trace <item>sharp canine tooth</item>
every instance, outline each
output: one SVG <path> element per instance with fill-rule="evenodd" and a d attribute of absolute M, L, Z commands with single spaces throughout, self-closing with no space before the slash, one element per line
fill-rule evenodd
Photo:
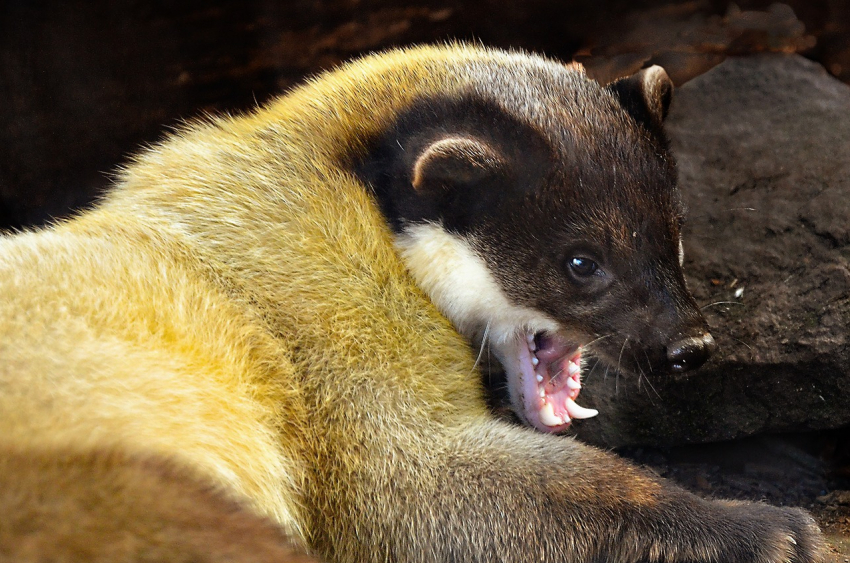
<path fill-rule="evenodd" d="M 575 375 L 575 374 L 580 372 L 580 367 L 575 363 L 571 361 L 568 366 L 568 372 L 570 376 Z"/>
<path fill-rule="evenodd" d="M 578 405 L 571 398 L 567 398 L 565 404 L 567 412 L 572 419 L 585 419 L 597 416 L 598 415 L 598 411 L 594 409 L 585 408 Z"/>
<path fill-rule="evenodd" d="M 545 391 L 542 387 L 539 392 L 539 393 L 540 398 L 545 398 L 546 394 L 545 395 Z"/>
<path fill-rule="evenodd" d="M 568 378 L 566 383 L 567 387 L 571 389 L 572 390 L 576 390 L 581 389 L 581 383 L 572 378 Z"/>
<path fill-rule="evenodd" d="M 535 366 L 537 366 L 539 363 L 539 359 L 536 357 L 532 357 L 531 363 Z"/>
<path fill-rule="evenodd" d="M 540 410 L 540 419 L 543 424 L 547 426 L 558 426 L 564 424 L 564 420 L 554 414 L 553 407 L 551 403 L 546 403 Z"/>
<path fill-rule="evenodd" d="M 526 337 L 527 341 L 529 344 L 533 344 L 535 338 L 534 334 L 529 333 Z"/>
<path fill-rule="evenodd" d="M 542 382 L 544 378 L 543 377 L 541 374 L 537 374 L 536 376 L 536 380 L 540 383 Z"/>

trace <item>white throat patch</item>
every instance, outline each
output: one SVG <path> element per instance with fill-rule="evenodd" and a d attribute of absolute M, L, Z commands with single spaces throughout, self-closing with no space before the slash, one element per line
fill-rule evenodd
<path fill-rule="evenodd" d="M 406 226 L 396 239 L 396 245 L 403 260 L 417 283 L 463 335 L 474 341 L 481 338 L 486 328 L 488 335 L 488 340 L 498 348 L 520 333 L 555 332 L 559 328 L 557 323 L 539 311 L 513 304 L 494 278 L 484 261 L 463 237 L 449 233 L 438 223 L 422 223 Z"/>

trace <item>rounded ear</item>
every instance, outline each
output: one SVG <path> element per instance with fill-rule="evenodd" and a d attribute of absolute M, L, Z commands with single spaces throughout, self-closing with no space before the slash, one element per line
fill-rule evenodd
<path fill-rule="evenodd" d="M 471 184 L 492 176 L 499 172 L 504 166 L 503 160 L 497 151 L 487 143 L 478 139 L 461 136 L 450 136 L 431 143 L 419 155 L 413 167 L 412 184 L 415 190 L 420 193 L 430 190 L 440 190 L 451 185 Z"/>
<path fill-rule="evenodd" d="M 639 71 L 631 76 L 619 79 L 605 87 L 616 96 L 626 110 L 637 122 L 643 124 L 652 130 L 660 127 L 667 115 L 672 97 L 673 84 L 666 72 L 661 66 L 655 65 Z"/>

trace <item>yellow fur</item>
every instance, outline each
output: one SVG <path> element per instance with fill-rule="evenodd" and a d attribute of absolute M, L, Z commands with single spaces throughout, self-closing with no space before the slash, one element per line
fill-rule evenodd
<path fill-rule="evenodd" d="M 140 156 L 98 208 L 53 229 L 6 238 L 0 246 L 0 441 L 26 446 L 121 447 L 134 451 L 172 455 L 209 473 L 242 494 L 304 541 L 310 537 L 301 490 L 313 486 L 303 464 L 327 463 L 326 452 L 352 439 L 344 422 L 337 431 L 328 422 L 352 415 L 346 404 L 386 403 L 384 428 L 448 419 L 460 408 L 484 413 L 468 349 L 410 280 L 396 256 L 385 222 L 362 186 L 335 166 L 344 151 L 360 149 L 364 135 L 380 130 L 414 95 L 451 82 L 447 57 L 457 64 L 480 57 L 505 57 L 471 48 L 409 50 L 360 62 L 303 87 L 251 116 L 219 119 L 192 127 Z"/>
<path fill-rule="evenodd" d="M 0 561 L 7 563 L 43 563 L 47 562 L 118 563 L 204 562 L 209 563 L 316 563 L 292 544 L 276 523 L 253 512 L 244 501 L 198 472 L 182 467 L 170 460 L 99 449 L 82 452 L 59 448 L 19 450 L 2 446 L 0 454 Z"/>

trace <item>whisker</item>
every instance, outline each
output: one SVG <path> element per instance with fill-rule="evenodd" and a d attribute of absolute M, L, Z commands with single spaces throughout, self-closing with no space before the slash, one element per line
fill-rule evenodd
<path fill-rule="evenodd" d="M 743 303 L 742 302 L 732 301 L 717 301 L 719 302 L 714 302 L 701 307 L 700 306 L 700 310 L 704 310 L 710 307 L 727 304 L 743 305 Z"/>
<path fill-rule="evenodd" d="M 492 372 L 493 371 L 492 364 L 493 366 L 493 361 L 490 357 L 490 342 L 488 339 L 487 344 L 487 370 Z M 490 324 L 490 321 L 487 321 L 487 325 L 489 328 Z"/>
<path fill-rule="evenodd" d="M 609 334 L 598 337 L 584 345 L 582 346 L 586 347 L 605 339 L 610 337 L 614 335 L 614 333 Z"/>
<path fill-rule="evenodd" d="M 746 347 L 752 356 L 755 357 L 755 352 L 752 346 L 745 341 L 738 338 L 732 335 L 731 331 L 727 330 L 720 330 L 721 327 L 713 327 L 711 332 L 721 332 L 729 338 Z M 718 352 L 723 352 L 723 348 L 721 342 L 717 341 L 717 347 Z"/>
<path fill-rule="evenodd" d="M 476 359 L 472 368 L 472 371 L 475 371 L 478 367 L 484 351 L 485 347 L 487 344 L 491 324 L 489 320 L 485 327 L 484 333 L 482 337 L 482 340 L 478 355 Z"/>
<path fill-rule="evenodd" d="M 647 349 L 642 349 L 644 355 L 647 362 L 647 367 L 648 371 L 652 372 L 652 363 L 650 359 L 646 350 Z"/>
<path fill-rule="evenodd" d="M 662 399 L 661 395 L 659 394 L 657 390 L 652 384 L 649 377 L 644 375 L 644 378 L 648 387 L 649 387 L 658 399 Z M 655 404 L 652 400 L 652 396 L 648 394 L 647 395 L 650 400 L 651 404 L 655 405 Z M 642 369 L 641 372 L 643 374 Z"/>
<path fill-rule="evenodd" d="M 622 355 L 629 339 L 628 335 L 624 340 L 621 350 L 618 357 L 616 378 L 615 381 L 615 394 L 619 394 L 619 376 L 621 372 L 621 363 Z"/>
<path fill-rule="evenodd" d="M 638 364 L 638 390 L 641 390 L 641 382 L 644 381 L 646 382 L 645 393 L 650 402 L 652 406 L 655 406 L 652 396 L 649 391 L 655 391 L 651 384 L 648 377 L 640 366 Z"/>
<path fill-rule="evenodd" d="M 755 359 L 756 353 L 752 346 L 751 346 L 744 341 L 737 338 L 727 333 L 728 337 L 741 344 L 747 348 L 750 354 L 751 358 Z M 719 345 L 718 346 L 718 350 L 722 350 Z"/>
<path fill-rule="evenodd" d="M 729 337 L 748 348 L 749 352 L 753 352 L 753 348 L 748 344 L 742 340 L 739 339 L 733 336 L 729 335 Z"/>
<path fill-rule="evenodd" d="M 618 373 L 620 371 L 622 355 L 629 340 L 629 339 L 628 335 L 624 340 L 622 347 L 618 356 L 617 369 Z"/>
<path fill-rule="evenodd" d="M 590 380 L 594 372 L 597 368 L 599 365 L 601 361 L 599 358 L 592 358 L 595 360 L 592 367 L 591 367 L 589 371 L 586 375 L 582 374 L 582 378 L 585 383 Z"/>
<path fill-rule="evenodd" d="M 601 359 L 597 357 L 593 357 L 594 363 L 587 374 L 582 373 L 582 378 L 585 383 L 590 380 L 594 372 L 597 368 L 601 362 Z M 614 333 L 610 333 L 598 337 L 582 346 L 586 349 L 593 344 L 601 341 L 614 335 Z M 606 371 L 603 377 L 603 381 L 607 376 L 607 364 L 606 366 Z"/>

